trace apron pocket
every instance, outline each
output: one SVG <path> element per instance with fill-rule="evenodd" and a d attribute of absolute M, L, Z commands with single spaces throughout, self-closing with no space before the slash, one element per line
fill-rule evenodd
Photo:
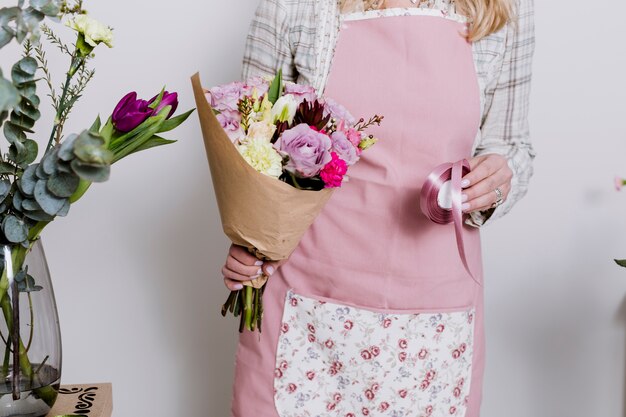
<path fill-rule="evenodd" d="M 277 349 L 274 388 L 275 406 L 280 417 L 319 417 L 332 415 L 341 417 L 382 416 L 425 417 L 464 416 L 470 387 L 472 367 L 474 308 L 468 308 L 442 312 L 423 311 L 404 313 L 378 311 L 300 295 L 290 290 L 286 297 L 281 329 Z"/>

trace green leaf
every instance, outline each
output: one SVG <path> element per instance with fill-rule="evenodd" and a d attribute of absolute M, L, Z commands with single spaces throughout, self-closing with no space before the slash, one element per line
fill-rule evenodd
<path fill-rule="evenodd" d="M 5 180 L 0 181 L 0 200 L 4 200 L 8 195 L 10 191 L 11 187 L 11 183 L 9 180 L 5 179 Z"/>
<path fill-rule="evenodd" d="M 152 148 L 165 145 L 170 144 L 177 142 L 176 140 L 169 140 L 156 135 L 155 135 L 147 141 L 141 146 L 136 149 L 129 154 L 129 155 L 135 153 L 146 150 Z"/>
<path fill-rule="evenodd" d="M 614 260 L 619 266 L 626 267 L 626 259 L 620 259 L 622 260 L 615 259 Z"/>
<path fill-rule="evenodd" d="M 97 134 L 99 134 L 99 131 L 101 127 L 101 120 L 99 114 L 96 119 L 93 123 L 91 127 L 89 129 L 90 132 Z"/>
<path fill-rule="evenodd" d="M 2 223 L 2 230 L 5 236 L 9 242 L 15 243 L 19 243 L 27 239 L 28 233 L 28 228 L 23 221 L 12 215 L 7 215 L 4 219 Z"/>
<path fill-rule="evenodd" d="M 35 186 L 34 196 L 36 201 L 41 207 L 45 213 L 53 216 L 57 214 L 63 207 L 65 203 L 66 199 L 64 198 L 60 198 L 54 195 L 48 190 L 47 185 L 45 180 L 39 180 Z"/>
<path fill-rule="evenodd" d="M 108 180 L 110 173 L 110 166 L 95 165 L 91 164 L 84 163 L 79 160 L 74 159 L 71 164 L 73 171 L 82 179 L 86 180 L 90 182 L 104 182 Z"/>
<path fill-rule="evenodd" d="M 154 109 L 156 109 L 161 102 L 163 98 L 165 90 L 165 87 L 163 87 L 161 91 L 155 99 L 149 106 L 149 108 Z"/>
<path fill-rule="evenodd" d="M 13 109 L 19 102 L 19 92 L 13 85 L 10 81 L 0 76 L 0 112 L 9 111 Z"/>
<path fill-rule="evenodd" d="M 268 100 L 274 105 L 280 96 L 282 88 L 282 69 L 279 69 L 278 73 L 273 80 L 269 88 L 268 95 Z"/>
<path fill-rule="evenodd" d="M 150 124 L 147 124 L 145 129 L 139 133 L 136 137 L 131 138 L 122 143 L 118 148 L 113 150 L 114 156 L 113 163 L 114 163 L 134 152 L 137 149 L 144 145 L 144 143 L 154 136 L 159 130 L 163 122 L 166 118 L 169 112 L 170 106 L 166 106 L 155 116 L 149 117 Z"/>
<path fill-rule="evenodd" d="M 192 109 L 182 114 L 171 118 L 163 122 L 160 129 L 157 133 L 161 133 L 173 130 L 186 121 L 189 116 L 196 110 Z"/>
<path fill-rule="evenodd" d="M 16 143 L 22 142 L 26 140 L 26 136 L 22 129 L 20 129 L 18 125 L 14 124 L 11 122 L 5 122 L 3 129 L 5 137 L 9 143 L 13 144 L 17 146 Z"/>
<path fill-rule="evenodd" d="M 47 182 L 47 187 L 50 192 L 57 197 L 64 198 L 68 198 L 73 195 L 77 188 L 80 180 L 78 176 L 73 174 L 67 173 L 59 173 L 50 177 Z"/>
<path fill-rule="evenodd" d="M 27 196 L 33 196 L 35 186 L 38 180 L 36 173 L 37 168 L 39 164 L 34 164 L 26 168 L 21 177 L 18 183 L 20 190 Z"/>
<path fill-rule="evenodd" d="M 16 167 L 11 164 L 7 162 L 0 162 L 0 175 L 14 174 L 16 171 Z"/>

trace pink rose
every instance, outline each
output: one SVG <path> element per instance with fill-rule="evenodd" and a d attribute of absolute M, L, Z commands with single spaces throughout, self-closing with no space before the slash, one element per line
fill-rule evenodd
<path fill-rule="evenodd" d="M 283 373 L 281 369 L 277 368 L 275 370 L 275 378 L 281 378 L 283 375 Z"/>
<path fill-rule="evenodd" d="M 418 358 L 421 360 L 425 359 L 428 353 L 429 352 L 425 349 L 421 349 L 419 353 L 418 354 Z"/>
<path fill-rule="evenodd" d="M 452 353 L 452 357 L 455 359 L 457 359 L 461 356 L 461 352 L 457 349 L 455 349 Z"/>
<path fill-rule="evenodd" d="M 308 340 L 310 343 L 314 343 L 316 339 L 314 334 L 309 334 L 308 336 Z"/>
<path fill-rule="evenodd" d="M 423 391 L 427 389 L 430 384 L 430 381 L 426 380 L 423 380 L 420 385 L 420 389 Z"/>
<path fill-rule="evenodd" d="M 380 353 L 380 351 L 379 347 L 376 346 L 372 346 L 370 349 L 371 352 L 375 357 L 379 355 Z"/>
<path fill-rule="evenodd" d="M 361 353 L 361 355 L 364 360 L 368 360 L 372 358 L 372 354 L 367 350 L 362 350 Z"/>
<path fill-rule="evenodd" d="M 385 402 L 382 402 L 379 406 L 379 411 L 386 411 L 389 407 L 389 403 Z"/>
<path fill-rule="evenodd" d="M 288 323 L 283 323 L 281 327 L 282 334 L 283 333 L 287 333 L 289 331 L 289 327 Z"/>
<path fill-rule="evenodd" d="M 365 391 L 365 395 L 368 400 L 373 400 L 375 396 L 374 392 L 371 390 L 369 389 Z"/>
<path fill-rule="evenodd" d="M 314 325 L 310 323 L 308 323 L 307 326 L 308 331 L 312 333 L 315 333 L 316 331 Z"/>
<path fill-rule="evenodd" d="M 216 116 L 217 119 L 224 130 L 232 142 L 236 142 L 237 140 L 242 139 L 245 135 L 243 131 L 240 126 L 241 116 L 238 111 L 228 110 L 224 110 Z"/>
<path fill-rule="evenodd" d="M 307 371 L 306 374 L 307 379 L 312 380 L 314 379 L 316 374 L 314 373 L 316 372 L 311 371 Z"/>
<path fill-rule="evenodd" d="M 347 330 L 351 330 L 353 327 L 353 322 L 349 320 L 346 320 L 345 324 L 344 322 L 344 328 Z"/>
<path fill-rule="evenodd" d="M 455 409 L 457 408 L 453 406 L 451 407 L 450 408 L 449 412 L 451 415 L 455 414 L 457 409 Z"/>
<path fill-rule="evenodd" d="M 399 347 L 402 349 L 406 349 L 408 345 L 408 343 L 406 339 L 400 339 L 398 343 Z"/>
<path fill-rule="evenodd" d="M 238 103 L 243 94 L 243 83 L 239 82 L 235 82 L 221 86 L 214 87 L 209 90 L 210 103 L 213 108 L 222 111 L 226 110 L 237 111 L 238 109 Z"/>
<path fill-rule="evenodd" d="M 254 88 L 256 89 L 258 97 L 262 97 L 268 92 L 269 88 L 269 82 L 262 77 L 256 76 L 249 79 L 243 84 L 242 89 L 244 95 L 248 96 L 252 96 Z"/>
<path fill-rule="evenodd" d="M 398 392 L 398 393 L 401 398 L 405 398 L 406 397 L 408 392 L 407 391 L 406 389 L 403 389 Z"/>
<path fill-rule="evenodd" d="M 336 152 L 331 152 L 331 161 L 326 164 L 323 168 L 320 173 L 321 178 L 325 184 L 324 188 L 336 188 L 341 186 L 344 177 L 347 172 L 347 165 L 345 161 L 339 158 Z"/>
<path fill-rule="evenodd" d="M 407 357 L 407 353 L 405 352 L 401 352 L 398 354 L 398 358 L 400 362 L 404 362 L 405 361 Z"/>
<path fill-rule="evenodd" d="M 436 331 L 438 333 L 442 333 L 444 331 L 445 327 L 443 324 L 441 324 L 437 326 Z"/>
<path fill-rule="evenodd" d="M 332 151 L 336 152 L 339 157 L 345 161 L 348 166 L 354 165 L 358 161 L 359 157 L 357 153 L 357 149 L 347 137 L 346 134 L 340 131 L 337 131 L 331 134 L 332 146 Z"/>
<path fill-rule="evenodd" d="M 369 409 L 364 407 L 363 409 L 362 407 L 362 414 L 365 416 L 369 415 Z"/>
<path fill-rule="evenodd" d="M 453 391 L 454 398 L 455 397 L 460 397 L 461 393 L 461 391 L 459 387 L 455 387 Z"/>
<path fill-rule="evenodd" d="M 344 121 L 351 126 L 355 124 L 356 120 L 348 111 L 345 107 L 341 105 L 334 100 L 330 98 L 324 98 L 324 116 L 330 115 L 332 119 L 333 117 L 338 123 Z"/>
<path fill-rule="evenodd" d="M 296 391 L 297 387 L 294 383 L 290 383 L 287 388 L 287 391 L 290 393 L 292 393 Z"/>
<path fill-rule="evenodd" d="M 331 411 L 335 410 L 336 406 L 336 404 L 334 403 L 329 403 L 327 406 L 327 411 Z"/>
<path fill-rule="evenodd" d="M 430 381 L 432 381 L 434 378 L 436 374 L 436 372 L 432 370 L 429 370 L 426 375 L 426 379 Z"/>
<path fill-rule="evenodd" d="M 312 130 L 306 123 L 302 123 L 284 132 L 278 139 L 274 145 L 278 151 L 289 156 L 289 160 L 285 169 L 303 178 L 309 178 L 318 175 L 323 167 L 332 160 L 330 152 L 332 143 L 329 137 L 325 134 Z"/>
<path fill-rule="evenodd" d="M 285 85 L 285 94 L 289 94 L 294 96 L 296 98 L 298 105 L 304 101 L 311 102 L 315 101 L 318 97 L 316 91 L 312 86 L 306 85 L 298 84 L 287 82 Z"/>
<path fill-rule="evenodd" d="M 325 343 L 326 348 L 330 349 L 334 346 L 334 342 L 332 340 L 328 339 Z"/>
<path fill-rule="evenodd" d="M 387 318 L 383 320 L 383 328 L 389 328 L 391 324 L 391 319 Z"/>
<path fill-rule="evenodd" d="M 340 402 L 342 399 L 342 397 L 340 393 L 335 393 L 333 396 L 333 401 L 338 402 Z"/>
<path fill-rule="evenodd" d="M 284 360 L 280 362 L 279 367 L 280 368 L 284 370 L 288 368 L 288 362 Z"/>

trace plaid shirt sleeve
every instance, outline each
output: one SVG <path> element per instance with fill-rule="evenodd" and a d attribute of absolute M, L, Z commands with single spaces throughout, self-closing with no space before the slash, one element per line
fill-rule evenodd
<path fill-rule="evenodd" d="M 473 212 L 467 223 L 474 226 L 481 226 L 504 215 L 526 194 L 530 177 L 533 173 L 532 161 L 536 155 L 529 139 L 528 111 L 532 69 L 532 61 L 535 45 L 533 0 L 520 0 L 518 6 L 517 20 L 508 25 L 505 53 L 500 73 L 494 88 L 486 91 L 485 106 L 486 110 L 481 128 L 481 139 L 476 151 L 476 155 L 495 153 L 505 156 L 513 173 L 512 188 L 506 201 L 500 207 L 482 212 Z"/>
<path fill-rule="evenodd" d="M 258 6 L 247 36 L 243 62 L 242 79 L 247 79 L 253 76 L 268 76 L 272 77 L 281 69 L 285 80 L 294 81 L 298 78 L 294 63 L 294 58 L 290 44 L 290 17 L 286 6 L 283 0 L 262 0 Z"/>

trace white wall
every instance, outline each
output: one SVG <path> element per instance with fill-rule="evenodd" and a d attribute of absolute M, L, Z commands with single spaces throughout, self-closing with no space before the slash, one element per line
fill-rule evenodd
<path fill-rule="evenodd" d="M 612 257 L 626 257 L 626 196 L 612 190 L 613 174 L 626 174 L 626 107 L 626 59 L 623 23 L 626 3 L 615 1 L 550 0 L 537 2 L 537 48 L 531 118 L 534 141 L 539 154 L 530 193 L 509 216 L 484 230 L 487 306 L 488 358 L 483 417 L 626 417 L 624 397 L 626 305 L 626 271 L 612 264 Z M 95 186 L 67 217 L 49 226 L 44 239 L 58 299 L 64 342 L 64 382 L 113 381 L 115 416 L 151 416 L 228 417 L 236 334 L 234 321 L 220 318 L 219 307 L 226 294 L 219 272 L 229 242 L 222 236 L 196 117 L 173 134 L 181 143 L 132 158 L 115 166 L 109 183 Z M 107 114 L 122 95 L 133 88 L 147 98 L 164 84 L 182 94 L 181 108 L 194 107 L 188 76 L 200 69 L 206 86 L 227 82 L 238 77 L 245 35 L 256 1 L 128 1 L 86 2 L 93 16 L 115 27 L 116 47 L 111 51 L 98 48 L 98 74 L 68 127 L 68 133 L 89 125 L 97 112 Z"/>

